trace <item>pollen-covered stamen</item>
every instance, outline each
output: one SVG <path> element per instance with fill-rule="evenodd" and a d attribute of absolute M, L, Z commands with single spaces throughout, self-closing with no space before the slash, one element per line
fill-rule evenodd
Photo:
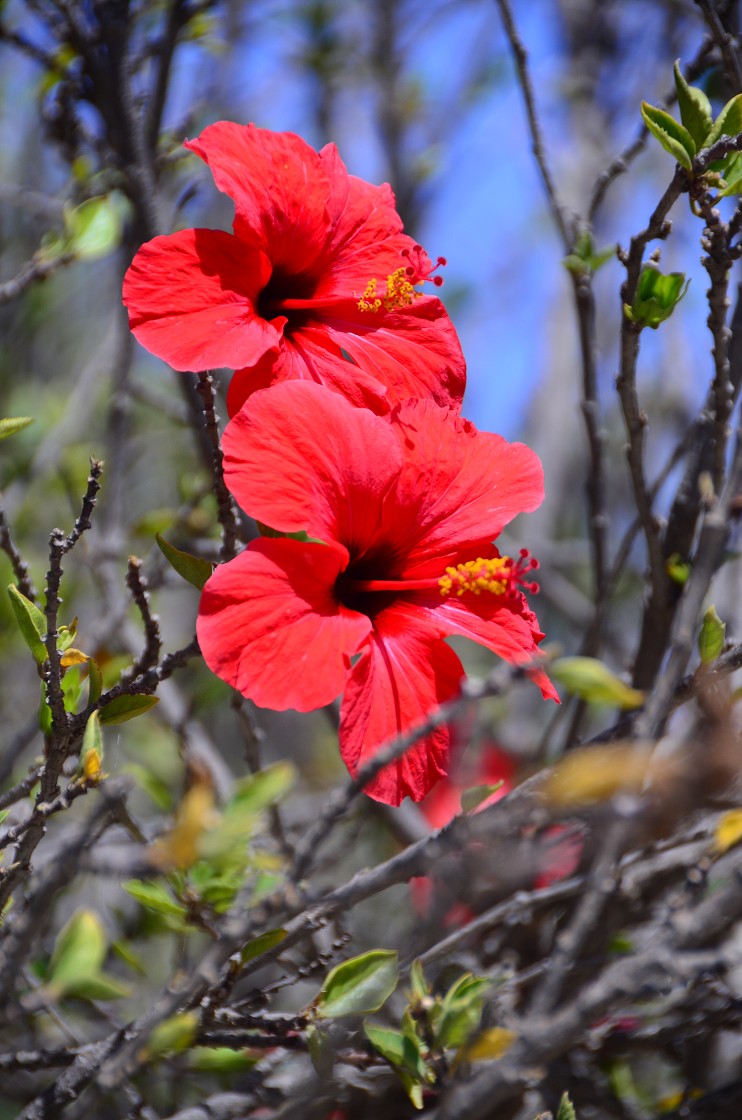
<path fill-rule="evenodd" d="M 444 576 L 439 579 L 438 584 L 442 597 L 454 594 L 459 598 L 466 592 L 471 592 L 476 595 L 486 593 L 514 600 L 522 589 L 535 595 L 539 589 L 536 583 L 526 579 L 527 574 L 539 568 L 539 562 L 529 554 L 528 549 L 521 549 L 518 560 L 505 556 L 487 559 L 480 558 L 447 568 Z"/>
<path fill-rule="evenodd" d="M 377 313 L 383 308 L 387 310 L 398 310 L 409 306 L 424 293 L 415 286 L 428 282 L 438 286 L 442 286 L 443 278 L 439 275 L 432 275 L 440 267 L 445 266 L 446 259 L 440 256 L 432 266 L 421 246 L 415 245 L 412 250 L 406 249 L 402 250 L 402 256 L 409 262 L 387 276 L 385 294 L 379 292 L 379 281 L 375 277 L 370 280 L 357 304 L 359 310 L 363 312 Z"/>

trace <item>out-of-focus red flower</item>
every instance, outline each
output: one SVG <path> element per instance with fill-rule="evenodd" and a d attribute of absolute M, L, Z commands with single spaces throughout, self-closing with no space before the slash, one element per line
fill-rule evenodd
<path fill-rule="evenodd" d="M 287 382 L 253 396 L 227 426 L 223 439 L 225 476 L 230 489 L 246 513 L 284 533 L 306 532 L 311 539 L 263 538 L 214 572 L 204 588 L 199 610 L 198 636 L 205 659 L 214 672 L 262 707 L 306 711 L 322 706 L 344 691 L 339 731 L 341 755 L 352 775 L 388 739 L 422 721 L 431 710 L 458 693 L 464 667 L 443 638 L 455 634 L 468 636 L 514 664 L 531 661 L 543 636 L 520 588 L 533 589 L 528 577 L 535 563 L 524 553 L 516 560 L 500 556 L 491 541 L 518 512 L 536 509 L 543 497 L 542 468 L 536 455 L 527 447 L 475 429 L 473 425 L 430 401 L 408 401 L 384 417 L 353 407 L 335 392 L 304 382 Z M 440 726 L 374 779 L 365 792 L 378 800 L 397 805 L 406 794 L 419 801 L 447 771 L 449 731 Z M 545 697 L 559 698 L 543 670 L 531 672 Z"/>
<path fill-rule="evenodd" d="M 481 752 L 473 767 L 468 758 L 464 758 L 454 774 L 439 782 L 421 803 L 420 809 L 432 829 L 444 828 L 462 809 L 461 796 L 468 789 L 478 786 L 501 784 L 492 794 L 481 802 L 476 811 L 486 808 L 505 796 L 511 788 L 517 765 L 512 757 L 494 745 L 487 745 Z"/>
<path fill-rule="evenodd" d="M 462 811 L 461 798 L 465 791 L 474 787 L 503 783 L 492 794 L 478 805 L 475 811 L 479 812 L 502 798 L 512 789 L 515 782 L 517 767 L 514 758 L 496 745 L 487 744 L 473 760 L 465 756 L 457 770 L 452 776 L 444 778 L 422 801 L 420 809 L 432 829 L 442 828 Z M 536 889 L 541 889 L 567 878 L 578 869 L 585 841 L 582 835 L 565 825 L 556 824 L 548 828 L 539 839 L 538 871 L 531 883 L 522 884 Z M 426 876 L 410 880 L 412 899 L 418 914 L 429 914 L 433 902 L 435 882 Z M 463 927 L 477 915 L 466 903 L 457 902 L 446 909 L 441 921 L 446 928 Z"/>
<path fill-rule="evenodd" d="M 440 301 L 417 290 L 424 281 L 441 282 L 428 255 L 403 232 L 390 186 L 374 186 L 348 173 L 333 144 L 317 152 L 296 135 L 218 121 L 185 145 L 208 164 L 218 188 L 233 199 L 235 206 L 233 233 L 208 229 L 189 229 L 156 238 L 141 247 L 125 277 L 123 293 L 133 333 L 146 348 L 178 370 L 205 371 L 219 366 L 235 369 L 227 403 L 232 416 L 253 391 L 286 379 L 306 379 L 323 384 L 380 413 L 404 398 L 429 396 L 441 405 L 459 408 L 465 387 L 465 363 L 455 331 Z"/>

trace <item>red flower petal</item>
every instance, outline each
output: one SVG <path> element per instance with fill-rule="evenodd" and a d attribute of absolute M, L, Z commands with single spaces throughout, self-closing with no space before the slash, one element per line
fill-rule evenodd
<path fill-rule="evenodd" d="M 270 275 L 270 262 L 263 254 L 239 242 L 233 235 L 216 230 L 186 230 L 167 236 L 157 237 L 140 248 L 126 274 L 123 289 L 123 302 L 128 307 L 131 330 L 145 347 L 177 369 L 199 371 L 222 366 L 235 367 L 254 362 L 269 351 L 277 352 L 280 342 L 280 330 L 256 315 L 254 300 Z"/>
<path fill-rule="evenodd" d="M 523 595 L 506 602 L 495 596 L 466 593 L 461 597 L 456 596 L 443 599 L 431 611 L 444 634 L 465 636 L 486 647 L 511 664 L 521 664 L 533 659 L 538 653 L 538 644 L 544 635 L 538 628 L 536 616 L 529 608 Z M 544 671 L 536 669 L 528 674 L 540 689 L 545 699 L 552 699 L 559 703 L 559 694 Z"/>
<path fill-rule="evenodd" d="M 397 486 L 398 508 L 404 512 L 397 530 L 407 551 L 406 575 L 420 575 L 444 564 L 458 550 L 472 558 L 490 543 L 517 514 L 534 510 L 544 500 L 543 472 L 538 455 L 525 445 L 509 442 L 497 435 L 479 431 L 469 422 L 444 411 L 428 400 L 404 402 L 394 414 L 394 425 L 406 449 L 404 466 Z M 408 510 L 417 507 L 417 516 L 411 520 Z"/>
<path fill-rule="evenodd" d="M 227 406 L 229 415 L 233 416 L 252 394 L 262 388 L 288 380 L 306 380 L 321 384 L 345 397 L 356 407 L 365 407 L 381 416 L 390 410 L 387 401 L 387 387 L 377 377 L 344 358 L 339 347 L 323 325 L 308 325 L 299 330 L 293 331 L 285 337 L 278 357 L 270 353 L 254 367 L 236 371 L 228 389 Z"/>
<path fill-rule="evenodd" d="M 318 314 L 318 319 L 336 345 L 346 351 L 360 368 L 376 375 L 387 388 L 389 403 L 399 403 L 413 397 L 430 398 L 444 407 L 459 410 L 466 385 L 466 367 L 457 334 L 441 302 L 435 298 L 423 297 L 400 311 L 359 312 L 356 301 L 344 300 Z"/>
<path fill-rule="evenodd" d="M 244 511 L 281 532 L 303 531 L 324 541 L 341 541 L 354 556 L 362 552 L 378 530 L 386 494 L 400 468 L 402 451 L 389 423 L 365 409 L 354 408 L 339 395 L 312 383 L 291 380 L 254 395 L 227 425 L 222 442 L 227 485 Z"/>
<path fill-rule="evenodd" d="M 342 704 L 339 736 L 341 755 L 352 776 L 386 743 L 400 733 L 422 722 L 436 707 L 458 694 L 464 672 L 458 657 L 444 642 L 432 640 L 418 629 L 408 627 L 407 620 L 392 607 L 380 613 L 374 620 L 374 631 L 349 677 Z M 406 795 L 418 802 L 447 771 L 449 730 L 443 725 L 419 741 L 401 758 L 383 769 L 363 791 L 376 800 L 398 806 Z"/>
<path fill-rule="evenodd" d="M 205 585 L 200 601 L 197 634 L 204 657 L 211 670 L 260 706 L 283 710 L 290 707 L 300 711 L 310 711 L 332 701 L 342 691 L 352 655 L 371 629 L 370 619 L 341 605 L 334 596 L 335 580 L 347 563 L 348 555 L 343 546 L 306 543 L 283 539 L 262 539 L 251 542 L 249 548 L 234 559 L 218 567 Z"/>
<path fill-rule="evenodd" d="M 197 139 L 186 141 L 185 146 L 197 154 L 208 164 L 218 188 L 234 200 L 236 213 L 234 229 L 240 239 L 254 244 L 268 253 L 274 268 L 285 269 L 292 275 L 314 271 L 319 259 L 325 257 L 330 222 L 326 211 L 331 188 L 321 156 L 297 135 L 289 132 L 274 132 L 247 125 L 221 121 L 206 128 Z"/>
<path fill-rule="evenodd" d="M 279 355 L 270 371 L 265 363 L 239 372 L 239 378 L 230 390 L 229 411 L 232 416 L 252 393 L 268 384 L 289 379 L 313 380 L 343 395 L 355 405 L 383 414 L 394 404 L 416 397 L 431 398 L 446 408 L 459 409 L 466 382 L 465 364 L 456 332 L 439 300 L 425 297 L 401 312 L 360 313 L 355 301 L 339 300 L 332 307 L 319 310 L 303 326 L 287 328 Z"/>

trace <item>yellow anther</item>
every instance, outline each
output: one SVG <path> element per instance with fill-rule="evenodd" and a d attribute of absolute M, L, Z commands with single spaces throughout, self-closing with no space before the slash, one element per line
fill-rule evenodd
<path fill-rule="evenodd" d="M 382 300 L 376 295 L 377 281 L 374 277 L 368 283 L 362 297 L 358 301 L 358 309 L 363 312 L 368 312 L 375 313 L 379 311 L 382 305 Z"/>
<path fill-rule="evenodd" d="M 489 559 L 478 558 L 446 569 L 445 575 L 438 580 L 441 596 L 447 596 L 455 592 L 459 598 L 468 590 L 478 596 L 485 592 L 496 595 L 504 595 L 512 586 L 513 562 L 508 556 Z"/>
<path fill-rule="evenodd" d="M 376 277 L 370 280 L 357 304 L 359 311 L 377 313 L 383 306 L 385 310 L 393 310 L 410 306 L 422 293 L 415 288 L 409 278 L 406 267 L 400 267 L 388 276 L 386 282 L 386 293 L 382 299 L 377 293 L 377 281 Z"/>

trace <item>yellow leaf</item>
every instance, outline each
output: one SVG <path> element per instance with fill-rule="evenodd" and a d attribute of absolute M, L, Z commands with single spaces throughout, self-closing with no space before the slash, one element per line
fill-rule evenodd
<path fill-rule="evenodd" d="M 151 862 L 163 870 L 188 869 L 199 857 L 199 842 L 206 831 L 214 826 L 219 817 L 215 809 L 214 789 L 205 776 L 199 775 L 184 795 L 177 812 L 173 828 L 153 845 L 150 855 Z"/>
<path fill-rule="evenodd" d="M 735 809 L 727 812 L 721 817 L 716 827 L 713 849 L 715 854 L 721 855 L 742 840 L 742 809 Z"/>
<path fill-rule="evenodd" d="M 476 1036 L 474 1040 L 467 1045 L 461 1059 L 468 1062 L 488 1061 L 500 1059 L 510 1048 L 518 1036 L 516 1032 L 502 1027 L 496 1027 L 484 1031 Z"/>
<path fill-rule="evenodd" d="M 68 668 L 76 665 L 87 664 L 89 660 L 89 656 L 76 648 L 70 647 L 61 656 L 60 663 L 63 668 Z"/>
<path fill-rule="evenodd" d="M 571 752 L 558 762 L 546 782 L 545 793 L 549 801 L 561 806 L 568 806 L 604 801 L 621 792 L 638 792 L 651 774 L 652 746 L 635 746 L 612 745 L 592 747 Z M 666 759 L 664 765 L 669 765 Z"/>

